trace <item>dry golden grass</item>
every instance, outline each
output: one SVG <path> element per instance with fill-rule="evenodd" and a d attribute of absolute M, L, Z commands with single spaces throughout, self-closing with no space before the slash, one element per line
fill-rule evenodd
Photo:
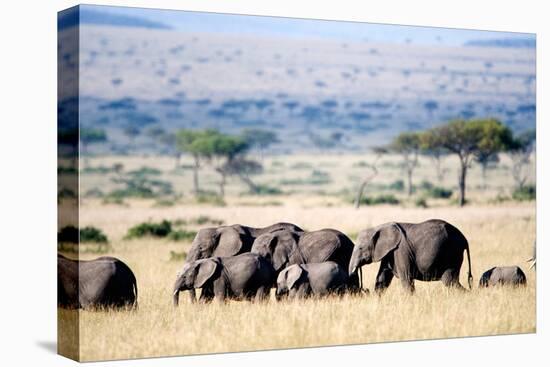
<path fill-rule="evenodd" d="M 182 251 L 190 245 L 159 240 L 121 240 L 128 226 L 149 218 L 184 218 L 204 214 L 231 223 L 235 222 L 261 225 L 280 220 L 288 220 L 310 229 L 332 226 L 351 234 L 365 227 L 394 219 L 416 221 L 434 217 L 443 218 L 457 225 L 470 240 L 475 283 L 483 271 L 495 265 L 518 264 L 527 270 L 525 260 L 530 256 L 535 232 L 534 206 L 526 204 L 502 206 L 424 209 L 384 207 L 353 209 L 348 206 L 328 208 L 296 204 L 295 198 L 288 198 L 283 206 L 255 208 L 230 206 L 222 208 L 208 206 L 155 208 L 142 201 L 132 202 L 130 207 L 105 207 L 92 201 L 85 204 L 81 217 L 82 225 L 92 224 L 104 229 L 112 240 L 113 253 L 108 254 L 121 258 L 133 269 L 138 280 L 140 308 L 136 311 L 80 311 L 80 360 L 132 358 L 160 355 L 175 355 L 342 344 L 367 343 L 387 341 L 535 332 L 535 271 L 527 271 L 528 287 L 521 289 L 503 289 L 478 290 L 476 284 L 472 293 L 445 289 L 439 282 L 429 283 L 416 282 L 418 291 L 412 297 L 402 291 L 399 282 L 395 281 L 383 297 L 371 296 L 335 298 L 287 303 L 277 303 L 273 299 L 264 305 L 239 302 L 203 305 L 190 303 L 184 293 L 179 309 L 171 305 L 171 290 L 176 272 L 183 264 L 170 260 L 170 251 Z M 378 264 L 364 267 L 365 286 L 372 287 Z M 465 263 L 461 275 L 461 284 L 466 284 Z M 92 258 L 96 255 L 82 253 L 81 258 Z M 71 313 L 62 311 L 62 320 Z"/>
<path fill-rule="evenodd" d="M 184 193 L 183 199 L 168 207 L 156 207 L 153 200 L 126 200 L 126 206 L 102 204 L 100 199 L 82 199 L 79 224 L 99 227 L 108 235 L 112 248 L 110 255 L 120 258 L 130 266 L 137 277 L 139 292 L 139 309 L 135 311 L 78 311 L 80 349 L 70 351 L 83 361 L 283 348 L 437 338 L 534 332 L 536 327 L 535 274 L 524 261 L 531 256 L 536 224 L 534 203 L 507 202 L 493 204 L 488 201 L 499 193 L 509 193 L 513 183 L 505 168 L 490 172 L 488 190 L 481 190 L 479 176 L 474 168 L 469 177 L 468 194 L 473 203 L 463 208 L 449 206 L 449 202 L 431 202 L 428 209 L 414 208 L 410 200 L 404 202 L 406 207 L 394 206 L 363 207 L 357 210 L 336 195 L 325 195 L 314 190 L 322 189 L 329 193 L 344 188 L 352 189 L 363 169 L 356 164 L 367 157 L 349 156 L 299 156 L 267 158 L 263 164 L 269 169 L 256 180 L 275 186 L 280 178 L 294 178 L 308 175 L 312 168 L 304 172 L 290 168 L 300 162 L 311 162 L 313 168 L 330 172 L 333 181 L 325 187 L 284 187 L 297 190 L 292 194 L 275 197 L 242 197 L 243 185 L 236 180 L 230 180 L 226 207 L 193 204 L 188 195 L 191 185 L 191 172 L 185 171 L 182 175 L 171 173 L 174 162 L 169 158 L 119 157 L 90 159 L 90 165 L 109 165 L 122 161 L 127 170 L 147 165 L 163 170 L 162 179 L 170 180 L 176 188 Z M 171 301 L 172 284 L 183 262 L 170 260 L 170 251 L 185 252 L 191 244 L 149 239 L 127 241 L 122 239 L 130 226 L 148 220 L 197 218 L 200 214 L 222 220 L 227 224 L 238 223 L 262 227 L 279 221 L 293 222 L 308 230 L 332 227 L 347 233 L 354 241 L 358 230 L 390 221 L 406 221 L 417 222 L 432 218 L 445 219 L 460 228 L 470 242 L 475 287 L 470 293 L 446 289 L 438 282 L 428 283 L 416 282 L 417 292 L 412 296 L 403 292 L 397 279 L 381 298 L 373 295 L 278 303 L 273 299 L 263 304 L 231 301 L 225 304 L 191 304 L 186 294 L 182 294 L 179 308 L 173 308 Z M 494 265 L 521 265 L 527 274 L 528 287 L 518 289 L 504 288 L 481 290 L 476 287 L 481 273 Z M 376 183 L 389 183 L 401 177 L 396 158 L 386 158 Z M 109 178 L 99 175 L 86 175 L 81 181 L 81 192 L 96 186 L 108 191 L 112 184 Z M 435 180 L 429 161 L 423 160 L 415 180 Z M 364 285 L 372 289 L 378 263 L 363 268 Z M 60 310 L 60 329 L 67 330 L 77 315 L 74 311 Z M 217 177 L 206 169 L 201 175 L 201 184 L 214 191 Z M 449 172 L 443 185 L 454 186 L 456 165 L 451 157 L 446 160 Z M 60 349 L 70 349 L 76 331 L 60 337 Z M 461 271 L 461 283 L 466 284 L 466 262 Z M 83 259 L 95 258 L 95 254 L 80 254 Z"/>

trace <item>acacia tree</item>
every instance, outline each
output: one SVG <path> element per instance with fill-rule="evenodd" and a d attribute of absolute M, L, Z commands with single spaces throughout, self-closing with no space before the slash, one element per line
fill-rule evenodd
<path fill-rule="evenodd" d="M 532 154 L 535 149 L 536 137 L 535 130 L 528 130 L 515 137 L 508 152 L 512 161 L 511 173 L 516 185 L 516 189 L 522 190 L 528 178 L 528 170 L 526 169 L 530 163 Z"/>
<path fill-rule="evenodd" d="M 502 151 L 506 149 L 511 140 L 512 134 L 510 130 L 498 120 L 494 119 L 474 119 L 472 120 L 453 120 L 444 125 L 429 130 L 427 133 L 433 135 L 430 139 L 433 148 L 443 148 L 456 155 L 459 159 L 460 166 L 458 175 L 459 197 L 459 205 L 464 206 L 466 202 L 466 181 L 468 168 L 471 166 L 472 160 L 479 156 L 482 152 L 491 151 Z"/>
<path fill-rule="evenodd" d="M 207 141 L 210 136 L 218 132 L 214 130 L 194 130 L 182 129 L 177 132 L 175 136 L 177 149 L 182 152 L 190 154 L 192 157 L 194 162 L 193 167 L 193 190 L 196 196 L 200 193 L 199 182 L 199 170 L 201 166 L 201 158 L 208 157 L 211 152 L 211 149 Z"/>
<path fill-rule="evenodd" d="M 402 159 L 403 168 L 405 171 L 407 178 L 407 190 L 408 196 L 411 196 L 413 192 L 413 184 L 412 179 L 414 170 L 418 165 L 418 157 L 421 150 L 421 134 L 414 132 L 405 132 L 400 134 L 391 142 L 387 148 L 388 152 L 392 152 L 400 155 Z"/>
<path fill-rule="evenodd" d="M 102 143 L 107 141 L 107 135 L 104 130 L 100 129 L 88 128 L 83 128 L 79 130 L 79 135 L 83 153 L 86 154 L 88 150 L 88 146 L 92 144 Z"/>
<path fill-rule="evenodd" d="M 242 138 L 246 141 L 251 148 L 255 148 L 259 150 L 260 154 L 260 158 L 263 159 L 264 149 L 268 148 L 271 145 L 280 142 L 276 133 L 272 131 L 268 130 L 253 128 L 248 129 L 244 129 L 241 134 Z"/>
<path fill-rule="evenodd" d="M 421 145 L 421 153 L 431 158 L 433 162 L 435 167 L 437 180 L 440 185 L 443 183 L 444 177 L 447 171 L 442 165 L 444 159 L 448 152 L 443 148 L 435 145 L 433 139 L 437 138 L 433 134 L 429 133 L 422 133 L 420 137 Z"/>
<path fill-rule="evenodd" d="M 377 163 L 381 155 L 387 152 L 385 148 L 381 147 L 375 147 L 373 150 L 375 154 L 373 161 L 365 164 L 367 171 L 360 184 L 357 193 L 354 204 L 354 205 L 357 210 L 360 206 L 363 193 L 368 185 L 378 174 Z"/>

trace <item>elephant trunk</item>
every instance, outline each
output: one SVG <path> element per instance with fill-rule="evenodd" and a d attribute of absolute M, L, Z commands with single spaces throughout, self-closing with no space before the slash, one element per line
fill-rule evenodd
<path fill-rule="evenodd" d="M 173 296 L 173 303 L 175 307 L 177 307 L 179 303 L 179 291 L 180 293 L 179 289 L 178 289 L 174 291 Z"/>
<path fill-rule="evenodd" d="M 350 276 L 356 273 L 357 269 L 360 265 L 360 261 L 359 259 L 358 252 L 354 250 L 352 254 L 352 256 L 349 263 L 349 270 L 348 272 Z"/>
<path fill-rule="evenodd" d="M 174 306 L 178 306 L 179 302 L 179 294 L 182 289 L 183 281 L 183 277 L 179 276 L 178 277 L 174 285 L 173 292 L 173 302 Z"/>

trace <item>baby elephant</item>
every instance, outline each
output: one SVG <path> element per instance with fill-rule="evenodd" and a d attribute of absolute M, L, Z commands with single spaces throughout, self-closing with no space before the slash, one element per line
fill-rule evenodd
<path fill-rule="evenodd" d="M 519 266 L 509 266 L 507 267 L 494 267 L 490 269 L 483 274 L 480 279 L 479 286 L 482 287 L 486 287 L 500 285 L 510 285 L 517 286 L 526 284 L 526 277 L 524 273 Z"/>
<path fill-rule="evenodd" d="M 311 296 L 324 296 L 332 293 L 341 294 L 348 288 L 349 278 L 347 272 L 334 262 L 330 261 L 319 263 L 297 264 L 289 266 L 279 273 L 277 280 L 277 284 L 276 297 L 278 300 L 285 296 L 292 298 L 305 298 Z"/>
<path fill-rule="evenodd" d="M 269 262 L 258 255 L 250 253 L 244 253 L 240 255 L 229 257 L 211 257 L 186 263 L 178 276 L 174 286 L 173 297 L 174 305 L 178 305 L 180 291 L 202 288 L 201 301 L 211 301 L 214 297 L 219 300 L 232 299 L 249 299 L 264 300 L 269 296 L 269 292 L 274 282 L 275 274 L 272 266 Z"/>

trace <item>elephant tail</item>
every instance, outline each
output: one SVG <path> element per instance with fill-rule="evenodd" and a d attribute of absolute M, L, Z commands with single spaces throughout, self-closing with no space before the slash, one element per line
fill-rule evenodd
<path fill-rule="evenodd" d="M 466 241 L 466 249 L 468 264 L 468 285 L 470 290 L 472 289 L 473 279 L 473 277 L 471 269 L 471 259 L 470 255 L 469 244 L 467 240 Z"/>

